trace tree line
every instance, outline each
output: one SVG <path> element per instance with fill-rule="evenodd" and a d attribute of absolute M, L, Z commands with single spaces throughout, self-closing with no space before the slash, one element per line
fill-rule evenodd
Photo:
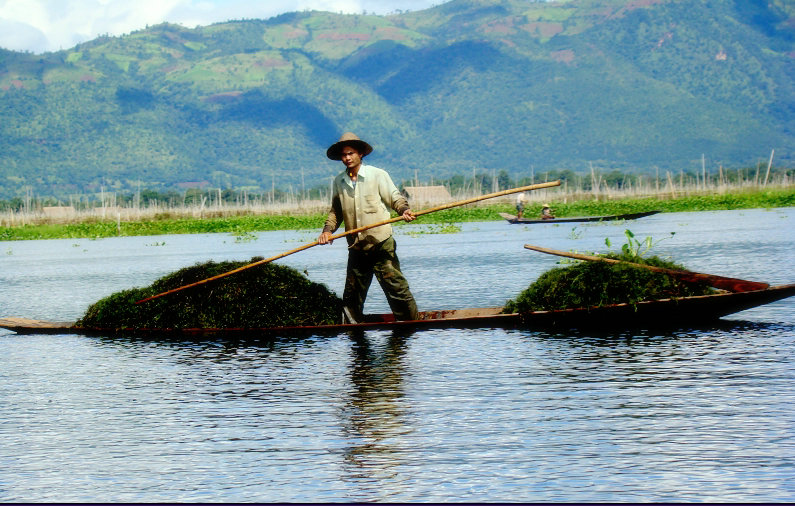
<path fill-rule="evenodd" d="M 791 184 L 795 178 L 795 169 L 783 167 L 759 165 L 734 169 L 720 167 L 700 170 L 690 169 L 673 173 L 669 171 L 658 172 L 632 173 L 614 169 L 607 171 L 578 172 L 568 169 L 533 172 L 521 177 L 512 177 L 506 170 L 492 171 L 474 171 L 469 175 L 460 174 L 446 178 L 405 179 L 396 182 L 400 190 L 413 186 L 445 186 L 451 194 L 482 194 L 539 183 L 558 180 L 570 190 L 588 192 L 605 189 L 620 190 L 646 185 L 660 190 L 672 181 L 677 185 L 698 188 L 713 188 L 722 185 L 730 186 L 780 184 Z M 77 210 L 81 210 L 109 206 L 150 208 L 156 206 L 171 208 L 198 206 L 203 207 L 236 205 L 240 206 L 296 202 L 311 200 L 329 200 L 329 185 L 317 185 L 309 188 L 297 189 L 273 188 L 268 192 L 215 187 L 189 188 L 181 192 L 176 190 L 160 191 L 145 187 L 135 191 L 109 191 L 75 194 L 67 200 L 50 197 L 37 197 L 30 191 L 23 197 L 0 199 L 0 212 L 28 212 L 51 206 L 70 206 Z"/>

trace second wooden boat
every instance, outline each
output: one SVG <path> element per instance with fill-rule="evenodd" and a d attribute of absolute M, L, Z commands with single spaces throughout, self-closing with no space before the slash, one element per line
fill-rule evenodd
<path fill-rule="evenodd" d="M 653 215 L 662 212 L 658 210 L 635 213 L 630 213 L 614 215 L 596 216 L 559 218 L 547 219 L 538 219 L 518 218 L 514 215 L 506 213 L 499 213 L 504 219 L 513 224 L 530 224 L 553 223 L 584 222 L 593 222 L 623 220 L 633 220 Z"/>

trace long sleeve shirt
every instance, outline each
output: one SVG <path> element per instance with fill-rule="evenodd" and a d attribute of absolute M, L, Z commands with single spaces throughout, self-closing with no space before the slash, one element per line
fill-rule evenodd
<path fill-rule="evenodd" d="M 332 204 L 323 231 L 334 233 L 344 221 L 346 231 L 374 224 L 390 219 L 390 209 L 395 210 L 399 215 L 409 208 L 408 202 L 399 191 L 386 171 L 373 166 L 361 165 L 357 175 L 357 181 L 354 183 L 345 170 L 335 177 L 332 189 Z M 363 231 L 346 237 L 350 247 L 366 250 L 392 236 L 392 226 L 387 224 Z"/>

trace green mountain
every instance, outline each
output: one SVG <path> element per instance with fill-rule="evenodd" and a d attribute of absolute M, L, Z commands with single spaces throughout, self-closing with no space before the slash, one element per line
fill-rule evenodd
<path fill-rule="evenodd" d="M 0 199 L 33 193 L 62 196 L 87 192 L 146 188 L 164 190 L 202 185 L 257 191 L 326 185 L 341 166 L 325 159 L 325 149 L 344 131 L 354 131 L 375 146 L 369 162 L 389 170 L 397 181 L 419 177 L 423 182 L 455 175 L 505 170 L 516 179 L 550 169 L 584 171 L 590 166 L 636 171 L 700 169 L 702 153 L 711 167 L 754 166 L 775 148 L 776 164 L 793 164 L 795 153 L 795 8 L 790 0 L 578 0 L 546 2 L 523 0 L 454 0 L 430 9 L 384 16 L 306 12 L 286 14 L 266 20 L 240 20 L 191 29 L 164 23 L 120 37 L 102 37 L 67 50 L 40 55 L 0 50 Z"/>

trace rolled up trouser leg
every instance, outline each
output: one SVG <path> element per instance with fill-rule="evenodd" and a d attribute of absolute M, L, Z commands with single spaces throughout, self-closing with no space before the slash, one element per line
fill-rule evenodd
<path fill-rule="evenodd" d="M 391 309 L 397 320 L 418 320 L 418 314 L 416 302 L 411 292 L 407 281 L 400 269 L 400 263 L 396 253 L 396 244 L 392 237 L 375 246 L 372 251 L 373 259 L 373 270 L 384 292 Z"/>

